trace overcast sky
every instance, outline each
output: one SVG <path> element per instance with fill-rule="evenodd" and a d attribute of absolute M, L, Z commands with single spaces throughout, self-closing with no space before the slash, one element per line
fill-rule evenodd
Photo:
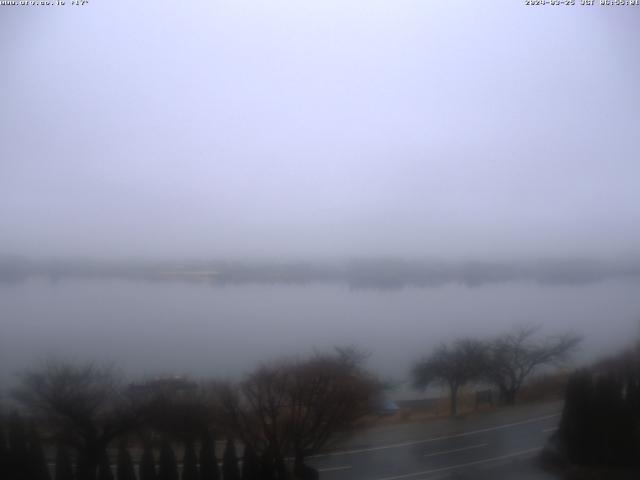
<path fill-rule="evenodd" d="M 386 0 L 124 2 L 112 0 L 93 0 L 85 7 L 0 7 L 0 252 L 34 256 L 161 257 L 393 255 L 438 257 L 529 256 L 614 256 L 640 253 L 640 7 L 525 7 L 523 1 L 462 2 Z"/>

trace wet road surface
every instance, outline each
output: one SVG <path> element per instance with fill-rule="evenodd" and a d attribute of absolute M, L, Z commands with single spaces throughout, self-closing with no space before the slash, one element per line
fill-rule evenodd
<path fill-rule="evenodd" d="M 329 453 L 309 458 L 308 462 L 320 471 L 320 478 L 324 480 L 411 480 L 448 478 L 465 479 L 508 479 L 543 480 L 556 478 L 536 465 L 537 456 L 549 437 L 557 427 L 562 406 L 560 402 L 513 407 L 451 419 L 441 419 L 388 426 L 373 427 L 358 433 L 349 441 Z"/>

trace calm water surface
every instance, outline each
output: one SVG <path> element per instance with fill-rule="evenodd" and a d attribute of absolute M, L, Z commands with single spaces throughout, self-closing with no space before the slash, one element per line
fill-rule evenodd
<path fill-rule="evenodd" d="M 396 290 L 353 289 L 339 284 L 212 286 L 204 283 L 142 282 L 118 280 L 91 280 L 52 282 L 42 280 L 31 280 L 24 283 L 0 286 L 0 379 L 5 388 L 15 381 L 15 374 L 50 353 L 72 358 L 113 361 L 131 376 L 160 373 L 226 377 L 242 374 L 262 360 L 352 343 L 371 352 L 370 366 L 384 378 L 403 381 L 413 361 L 439 342 L 461 335 L 490 336 L 518 323 L 538 323 L 549 333 L 573 329 L 586 337 L 576 361 L 584 361 L 622 346 L 640 336 L 640 284 L 613 281 L 580 286 L 543 286 L 531 283 L 518 283 L 471 287 L 454 284 L 436 288 L 407 288 Z"/>

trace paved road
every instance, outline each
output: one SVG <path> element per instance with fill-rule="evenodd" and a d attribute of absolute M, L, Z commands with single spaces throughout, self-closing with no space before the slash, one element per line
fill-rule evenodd
<path fill-rule="evenodd" d="M 528 406 L 520 406 L 453 419 L 444 419 L 373 428 L 363 431 L 331 453 L 309 459 L 309 463 L 320 470 L 321 480 L 410 480 L 450 478 L 463 479 L 494 479 L 543 480 L 556 478 L 538 468 L 534 459 L 556 427 L 560 417 L 561 403 L 555 402 Z"/>

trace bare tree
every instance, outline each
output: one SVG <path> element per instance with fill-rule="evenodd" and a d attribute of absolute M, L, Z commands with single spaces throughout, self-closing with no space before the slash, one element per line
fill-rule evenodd
<path fill-rule="evenodd" d="M 486 355 L 486 347 L 482 342 L 471 339 L 458 339 L 450 345 L 442 344 L 429 356 L 416 364 L 412 371 L 413 381 L 416 388 L 424 389 L 433 383 L 439 383 L 448 386 L 450 394 L 451 415 L 457 415 L 457 399 L 459 389 L 467 383 L 480 378 L 484 370 Z"/>
<path fill-rule="evenodd" d="M 378 392 L 381 385 L 360 367 L 363 357 L 355 350 L 338 350 L 338 356 L 318 355 L 304 362 L 300 362 L 292 366 L 291 382 L 289 391 L 291 436 L 293 451 L 300 462 L 305 456 L 318 451 L 329 441 L 332 435 L 351 426 L 355 420 L 370 412 L 373 398 Z"/>
<path fill-rule="evenodd" d="M 566 360 L 581 341 L 581 337 L 570 333 L 559 336 L 536 339 L 535 335 L 540 328 L 532 326 L 521 326 L 506 334 L 502 335 L 490 342 L 486 367 L 486 378 L 498 387 L 501 400 L 508 404 L 514 404 L 517 395 L 526 379 L 539 367 L 545 365 L 556 365 Z"/>
<path fill-rule="evenodd" d="M 81 467 L 80 480 L 94 479 L 101 454 L 111 441 L 136 426 L 140 420 L 139 414 L 123 394 L 116 375 L 111 367 L 98 366 L 92 363 L 80 364 L 73 364 L 50 359 L 37 368 L 23 375 L 21 385 L 15 392 L 15 397 L 36 416 L 47 422 L 49 427 L 57 436 L 59 440 L 75 448 L 78 453 L 78 461 Z"/>
<path fill-rule="evenodd" d="M 284 469 L 284 460 L 287 455 L 294 455 L 297 464 L 302 465 L 305 457 L 323 448 L 338 432 L 346 430 L 359 418 L 370 411 L 372 399 L 378 391 L 379 383 L 361 367 L 362 357 L 353 349 L 342 349 L 333 354 L 317 354 L 308 359 L 284 361 L 260 367 L 238 386 L 227 388 L 223 402 L 234 427 L 244 441 L 257 450 L 268 454 L 277 469 Z"/>

